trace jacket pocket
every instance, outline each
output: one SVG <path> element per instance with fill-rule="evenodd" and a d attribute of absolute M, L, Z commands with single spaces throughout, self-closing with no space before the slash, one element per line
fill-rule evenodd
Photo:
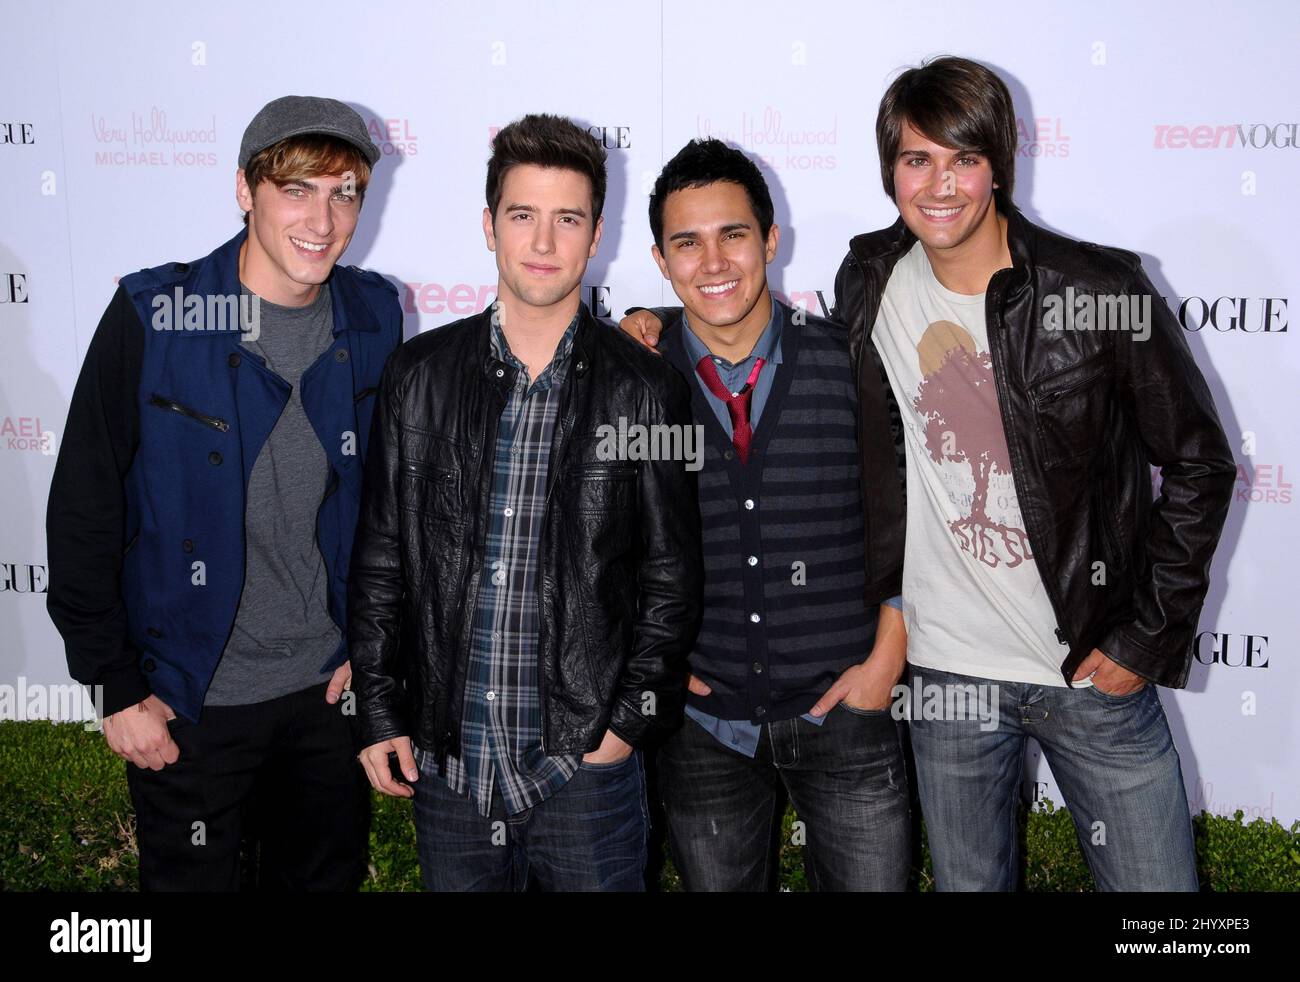
<path fill-rule="evenodd" d="M 1041 459 L 1045 467 L 1054 468 L 1092 455 L 1104 434 L 1109 383 L 1107 354 L 1102 353 L 1031 385 L 1030 390 Z"/>
<path fill-rule="evenodd" d="M 413 460 L 402 460 L 399 464 L 401 483 L 399 502 L 403 510 L 455 522 L 460 521 L 459 502 L 459 476 L 456 471 Z"/>
<path fill-rule="evenodd" d="M 149 404 L 160 409 L 176 413 L 194 420 L 204 425 L 224 433 L 229 430 L 229 423 L 222 418 L 202 412 L 181 403 L 176 400 L 156 393 L 152 393 Z"/>
<path fill-rule="evenodd" d="M 588 465 L 573 469 L 565 477 L 565 495 L 564 506 L 568 509 L 583 513 L 602 514 L 634 510 L 635 506 L 637 468 L 630 464 L 613 464 L 609 465 Z"/>

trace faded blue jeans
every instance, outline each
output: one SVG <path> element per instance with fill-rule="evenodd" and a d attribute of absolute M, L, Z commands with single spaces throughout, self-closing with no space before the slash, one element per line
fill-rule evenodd
<path fill-rule="evenodd" d="M 1090 687 L 1076 689 L 994 681 L 913 666 L 911 688 L 934 686 L 976 686 L 987 697 L 986 708 L 997 707 L 995 728 L 992 712 L 982 721 L 971 712 L 932 711 L 930 720 L 914 698 L 910 728 L 922 811 L 939 891 L 1013 891 L 1018 886 L 1020 861 L 1017 804 L 1026 740 L 1031 735 L 1040 745 L 1076 827 L 1077 836 L 1099 891 L 1196 891 L 1197 885 L 1192 829 L 1179 758 L 1156 688 L 1149 683 L 1132 695 L 1115 697 Z"/>

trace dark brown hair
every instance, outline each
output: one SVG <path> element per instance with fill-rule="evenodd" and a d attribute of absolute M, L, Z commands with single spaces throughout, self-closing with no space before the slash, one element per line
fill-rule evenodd
<path fill-rule="evenodd" d="M 324 134 L 305 134 L 284 139 L 255 154 L 244 168 L 245 178 L 250 190 L 254 191 L 264 181 L 270 181 L 278 187 L 325 174 L 353 174 L 359 205 L 363 202 L 365 192 L 371 173 L 371 165 L 359 149 L 345 140 Z M 248 212 L 244 212 L 244 224 L 248 225 Z"/>
<path fill-rule="evenodd" d="M 530 114 L 503 127 L 493 138 L 486 183 L 486 201 L 494 220 L 506 174 L 514 166 L 528 164 L 549 168 L 573 170 L 587 177 L 591 186 L 593 212 L 591 218 L 593 225 L 601 217 L 606 193 L 606 151 L 597 139 L 567 118 L 548 114 Z"/>
<path fill-rule="evenodd" d="M 1005 84 L 993 71 L 971 60 L 949 56 L 903 72 L 889 87 L 880 104 L 875 128 L 884 190 L 891 200 L 895 199 L 894 174 L 904 121 L 932 141 L 950 148 L 978 151 L 989 159 L 997 187 L 994 192 L 996 208 L 1004 213 L 1011 204 L 1014 184 L 1014 164 L 1018 138 L 1013 101 Z"/>

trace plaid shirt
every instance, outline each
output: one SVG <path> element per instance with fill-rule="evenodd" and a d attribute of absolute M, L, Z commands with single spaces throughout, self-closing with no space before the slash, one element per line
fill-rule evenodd
<path fill-rule="evenodd" d="M 539 803 L 562 787 L 578 769 L 581 755 L 548 756 L 542 751 L 538 659 L 537 555 L 546 502 L 548 460 L 578 320 L 576 315 L 559 343 L 551 363 L 530 386 L 526 367 L 513 355 L 497 321 L 492 321 L 492 354 L 516 369 L 516 381 L 498 425 L 483 568 L 479 571 L 480 587 L 471 627 L 470 657 L 463 709 L 461 757 L 448 756 L 447 783 L 455 793 L 471 795 L 481 815 L 489 816 L 494 787 L 498 787 L 508 812 L 512 815 Z"/>

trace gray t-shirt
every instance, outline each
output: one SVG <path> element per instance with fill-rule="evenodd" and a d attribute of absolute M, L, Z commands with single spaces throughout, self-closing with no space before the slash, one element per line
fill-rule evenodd
<path fill-rule="evenodd" d="M 328 577 L 316 540 L 316 516 L 330 476 L 327 456 L 304 411 L 300 396 L 301 375 L 332 345 L 333 318 L 330 291 L 325 285 L 312 305 L 291 309 L 259 299 L 259 337 L 252 341 L 246 334 L 241 347 L 265 359 L 266 367 L 293 386 L 289 400 L 259 454 L 250 476 L 245 509 L 246 560 L 244 585 L 232 632 L 205 698 L 204 705 L 245 705 L 293 693 L 329 679 L 320 669 L 339 648 L 342 634 L 327 611 Z"/>

